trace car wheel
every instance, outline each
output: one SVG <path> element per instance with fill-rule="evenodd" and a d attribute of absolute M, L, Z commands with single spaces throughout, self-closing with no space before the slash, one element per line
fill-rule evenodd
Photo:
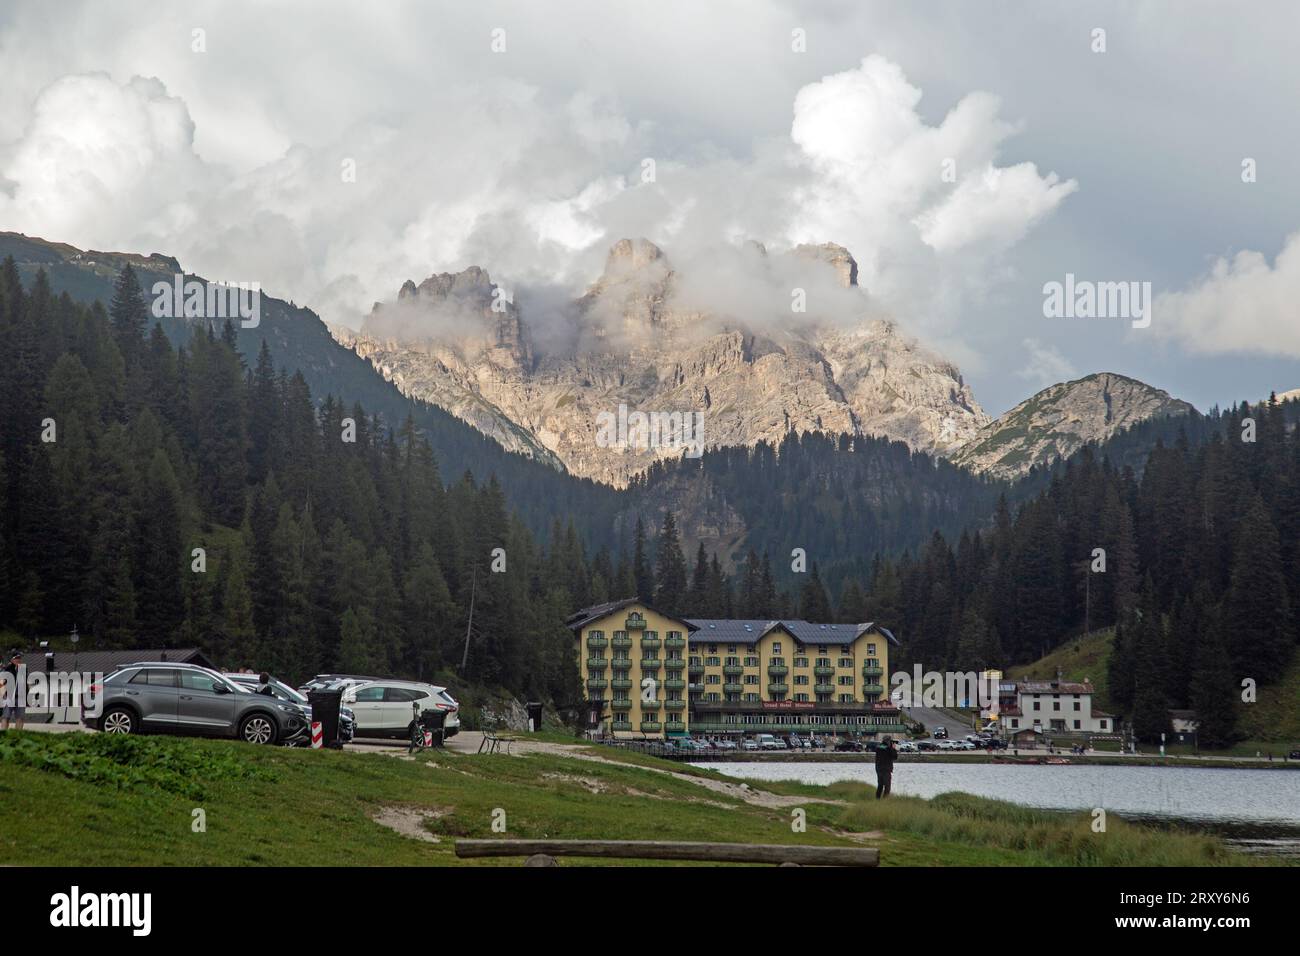
<path fill-rule="evenodd" d="M 245 718 L 241 723 L 239 729 L 239 738 L 247 742 L 261 745 L 274 743 L 277 735 L 275 723 L 272 718 L 264 714 L 254 714 Z"/>
<path fill-rule="evenodd" d="M 103 717 L 101 723 L 102 732 L 113 734 L 131 734 L 136 732 L 137 728 L 136 718 L 132 712 L 125 708 L 118 708 L 108 711 Z"/>

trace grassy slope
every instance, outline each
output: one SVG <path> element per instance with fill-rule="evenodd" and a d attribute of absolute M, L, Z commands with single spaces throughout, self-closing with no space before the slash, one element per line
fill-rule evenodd
<path fill-rule="evenodd" d="M 103 865 L 458 865 L 449 837 L 492 837 L 493 811 L 505 810 L 508 837 L 655 839 L 880 846 L 884 865 L 1120 865 L 1141 862 L 1187 865 L 1252 863 L 1207 837 L 1157 833 L 1112 820 L 1107 834 L 1091 834 L 1086 814 L 1056 815 L 953 793 L 930 801 L 902 797 L 878 804 L 863 785 L 762 784 L 764 789 L 789 796 L 830 797 L 843 803 L 799 802 L 807 814 L 807 832 L 793 833 L 790 807 L 757 807 L 652 769 L 681 769 L 645 756 L 609 765 L 560 755 L 486 756 L 440 753 L 409 760 L 388 755 L 253 748 L 233 742 L 149 738 L 140 749 L 104 754 L 100 744 L 66 743 L 71 738 L 105 740 L 98 735 L 11 734 L 0 738 L 0 857 L 12 864 Z M 442 841 L 433 844 L 401 835 L 371 819 L 383 807 L 443 810 L 444 815 L 425 826 Z M 192 810 L 205 809 L 207 832 L 191 832 Z M 474 862 L 518 866 L 517 858 Z M 847 832 L 870 833 L 855 843 Z"/>
<path fill-rule="evenodd" d="M 1300 747 L 1300 653 L 1296 653 L 1277 683 L 1258 688 L 1258 700 L 1253 704 L 1238 703 L 1238 730 L 1244 739 L 1226 752 L 1251 756 L 1257 751 L 1280 750 L 1282 746 Z M 1013 679 L 1035 678 L 1046 679 L 1055 678 L 1058 666 L 1065 679 L 1072 680 L 1090 679 L 1094 686 L 1096 706 L 1113 713 L 1107 694 L 1107 668 L 1114 630 L 1107 629 L 1069 641 L 1034 663 L 1010 668 L 1007 675 Z"/>

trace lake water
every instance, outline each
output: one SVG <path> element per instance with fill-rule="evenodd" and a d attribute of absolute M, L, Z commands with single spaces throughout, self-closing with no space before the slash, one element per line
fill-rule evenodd
<path fill-rule="evenodd" d="M 1129 819 L 1218 833 L 1243 850 L 1300 857 L 1300 771 L 1169 767 L 1076 765 L 1072 766 L 905 762 L 896 765 L 892 786 L 893 793 L 929 798 L 945 792 L 958 791 L 1045 809 L 1086 810 L 1101 807 Z M 845 780 L 877 785 L 873 766 L 865 763 L 767 762 L 760 763 L 706 762 L 697 764 L 730 776 L 758 780 L 788 780 L 820 785 Z"/>

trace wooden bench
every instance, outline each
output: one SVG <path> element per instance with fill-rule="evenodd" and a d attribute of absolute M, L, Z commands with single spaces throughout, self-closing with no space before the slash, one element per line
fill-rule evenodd
<path fill-rule="evenodd" d="M 644 859 L 733 863 L 763 863 L 787 866 L 847 866 L 874 867 L 879 865 L 879 849 L 873 848 L 659 841 L 483 839 L 461 839 L 455 843 L 455 854 L 461 858 L 526 856 L 525 866 L 556 866 L 555 857 L 564 856 L 599 858 Z"/>

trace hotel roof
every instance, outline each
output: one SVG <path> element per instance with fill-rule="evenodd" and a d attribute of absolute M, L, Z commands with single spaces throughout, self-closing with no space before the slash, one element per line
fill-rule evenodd
<path fill-rule="evenodd" d="M 799 642 L 808 645 L 831 646 L 847 646 L 863 634 L 873 630 L 878 631 L 893 645 L 899 644 L 890 631 L 871 622 L 856 624 L 820 624 L 794 619 L 768 620 L 719 619 L 690 619 L 696 640 L 703 639 L 725 643 L 754 643 L 771 631 L 782 628 Z"/>

